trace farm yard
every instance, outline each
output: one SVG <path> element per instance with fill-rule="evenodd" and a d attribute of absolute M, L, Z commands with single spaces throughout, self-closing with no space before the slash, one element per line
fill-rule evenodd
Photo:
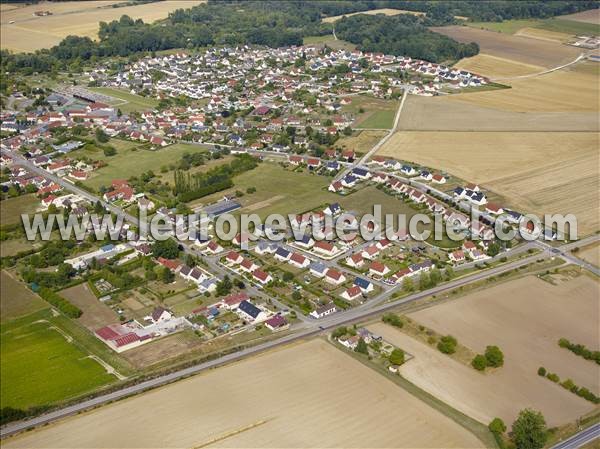
<path fill-rule="evenodd" d="M 29 407 L 48 405 L 85 393 L 115 380 L 114 376 L 106 372 L 105 368 L 92 358 L 75 343 L 73 337 L 62 328 L 49 309 L 44 309 L 4 323 L 0 326 L 2 363 L 1 368 L 1 407 L 9 407 L 25 409 Z"/>
<path fill-rule="evenodd" d="M 207 445 L 222 447 L 252 447 L 341 446 L 414 447 L 484 447 L 482 443 L 467 431 L 381 376 L 324 341 L 315 340 L 273 351 L 152 391 L 5 441 L 5 447 L 27 447 L 43 445 L 48 448 L 57 447 L 123 446 L 130 447 L 195 447 Z M 239 382 L 249 372 L 253 373 L 252 382 Z M 141 421 L 146 422 L 144 429 L 133 424 Z M 222 399 L 226 389 L 227 401 Z M 146 432 L 149 425 L 154 432 Z"/>
<path fill-rule="evenodd" d="M 134 19 L 141 19 L 147 23 L 166 18 L 169 13 L 179 8 L 187 8 L 204 2 L 200 0 L 182 0 L 158 2 L 150 6 L 144 4 L 114 8 L 110 5 L 124 2 L 116 1 L 100 1 L 91 3 L 87 1 L 61 2 L 45 2 L 27 5 L 9 10 L 3 10 L 1 24 L 0 37 L 1 47 L 18 52 L 31 52 L 39 49 L 52 47 L 69 35 L 76 35 L 96 38 L 99 28 L 99 21 L 109 22 L 118 19 L 123 15 L 127 15 Z M 39 10 L 50 11 L 52 15 L 37 17 L 32 14 Z"/>
<path fill-rule="evenodd" d="M 399 370 L 404 377 L 448 404 L 483 423 L 489 423 L 496 415 L 508 423 L 512 422 L 520 410 L 527 407 L 541 410 L 550 426 L 566 424 L 596 408 L 593 404 L 539 376 L 536 371 L 541 366 L 565 379 L 570 378 L 578 385 L 585 386 L 598 395 L 600 367 L 558 346 L 558 339 L 565 338 L 597 349 L 599 305 L 597 300 L 599 286 L 598 281 L 582 274 L 572 279 L 562 275 L 552 276 L 556 285 L 530 276 L 496 285 L 455 300 L 408 314 L 411 319 L 444 335 L 451 334 L 462 344 L 477 352 L 483 352 L 487 345 L 498 345 L 504 353 L 504 366 L 484 374 L 450 358 L 427 344 L 416 340 L 390 326 L 380 323 L 370 326 L 371 330 L 415 356 Z"/>
<path fill-rule="evenodd" d="M 430 167 L 445 170 L 460 178 L 474 182 L 502 196 L 507 204 L 516 209 L 541 215 L 552 213 L 575 214 L 578 220 L 579 237 L 596 231 L 600 223 L 597 211 L 591 206 L 599 202 L 599 137 L 597 133 L 543 132 L 417 132 L 403 131 L 395 134 L 381 149 L 378 154 L 418 163 Z"/>

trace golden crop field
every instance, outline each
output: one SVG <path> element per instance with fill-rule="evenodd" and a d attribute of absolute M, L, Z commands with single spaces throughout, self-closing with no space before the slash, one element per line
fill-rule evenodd
<path fill-rule="evenodd" d="M 425 13 L 416 11 L 412 11 L 396 9 L 388 8 L 383 8 L 379 9 L 369 10 L 368 11 L 346 14 L 335 16 L 327 17 L 322 20 L 322 22 L 329 23 L 335 22 L 343 17 L 349 17 L 358 14 L 374 15 L 379 14 L 383 14 L 388 16 L 392 16 L 402 14 L 408 14 L 412 15 L 421 16 L 425 15 Z"/>
<path fill-rule="evenodd" d="M 377 154 L 390 156 L 446 171 L 462 179 L 478 183 L 504 198 L 506 205 L 520 211 L 539 214 L 554 213 L 572 213 L 577 215 L 580 235 L 595 232 L 600 225 L 596 207 L 600 199 L 599 173 L 600 162 L 598 133 L 573 132 L 457 132 L 403 131 L 397 133 L 379 150 Z"/>
<path fill-rule="evenodd" d="M 407 131 L 504 131 L 508 132 L 523 131 L 600 131 L 600 125 L 597 112 L 574 112 L 516 111 L 501 109 L 478 103 L 479 94 L 473 92 L 464 94 L 440 96 L 435 97 L 409 96 L 406 101 L 399 122 L 399 129 Z M 510 90 L 496 91 L 499 97 L 503 95 L 512 95 Z"/>
<path fill-rule="evenodd" d="M 576 256 L 596 266 L 600 267 L 600 243 L 595 243 L 581 249 L 579 252 L 575 253 Z"/>
<path fill-rule="evenodd" d="M 565 33 L 558 32 L 531 27 L 526 27 L 521 29 L 514 34 L 516 36 L 520 36 L 547 41 L 553 42 L 564 43 L 568 42 L 572 40 L 572 35 Z"/>
<path fill-rule="evenodd" d="M 519 112 L 589 112 L 598 113 L 600 106 L 600 65 L 594 62 L 581 62 L 560 70 L 533 77 L 508 80 L 507 82 L 512 88 L 508 90 L 499 90 L 470 93 L 466 95 L 454 95 L 447 97 L 452 100 L 470 103 L 486 107 Z"/>
<path fill-rule="evenodd" d="M 472 57 L 463 59 L 458 62 L 455 67 L 492 78 L 519 76 L 540 73 L 546 69 L 542 66 L 529 64 L 483 53 L 480 53 Z"/>
<path fill-rule="evenodd" d="M 539 376 L 536 369 L 541 366 L 565 379 L 570 378 L 577 384 L 588 388 L 598 394 L 600 367 L 558 346 L 558 340 L 563 337 L 596 349 L 600 337 L 598 320 L 600 309 L 598 298 L 600 286 L 597 280 L 582 275 L 577 278 L 561 282 L 556 286 L 532 276 L 503 283 L 457 299 L 409 314 L 410 318 L 444 335 L 451 334 L 462 344 L 481 354 L 487 345 L 498 345 L 504 354 L 504 366 L 484 374 L 441 353 L 436 348 L 416 340 L 390 326 L 381 323 L 369 327 L 375 332 L 415 356 L 401 367 L 401 374 L 415 384 L 457 409 L 483 423 L 488 423 L 496 416 L 511 424 L 521 409 L 529 407 L 542 411 L 550 427 L 565 424 L 596 408 L 593 404 Z"/>
<path fill-rule="evenodd" d="M 134 19 L 140 18 L 146 22 L 151 22 L 166 18 L 169 12 L 181 8 L 188 8 L 204 2 L 206 0 L 170 0 L 149 4 L 114 8 L 110 5 L 123 2 L 115 0 L 103 1 L 45 2 L 29 5 L 7 10 L 3 10 L 0 31 L 1 47 L 18 52 L 29 52 L 56 45 L 68 35 L 88 36 L 96 39 L 100 21 L 108 22 L 113 20 L 117 20 L 123 15 L 128 15 Z M 41 17 L 34 16 L 34 11 L 51 11 L 52 15 Z"/>
<path fill-rule="evenodd" d="M 447 447 L 476 448 L 484 445 L 465 429 L 423 403 L 380 375 L 323 340 L 312 340 L 229 365 L 57 423 L 3 442 L 3 447 L 76 447 L 80 448 L 107 447 L 388 447 Z"/>
<path fill-rule="evenodd" d="M 536 39 L 462 26 L 448 26 L 446 27 L 434 27 L 433 30 L 464 43 L 477 42 L 480 47 L 481 53 L 522 63 L 536 65 L 548 68 L 555 67 L 573 60 L 581 53 L 580 49 L 542 40 Z"/>

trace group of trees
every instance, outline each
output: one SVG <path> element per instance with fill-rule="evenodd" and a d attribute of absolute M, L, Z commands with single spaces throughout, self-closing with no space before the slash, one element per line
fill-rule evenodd
<path fill-rule="evenodd" d="M 484 354 L 479 354 L 474 357 L 471 363 L 474 368 L 480 371 L 484 371 L 486 367 L 501 367 L 504 361 L 504 357 L 502 351 L 496 346 L 487 346 Z"/>
<path fill-rule="evenodd" d="M 575 354 L 580 356 L 587 360 L 591 360 L 600 365 L 600 351 L 594 351 L 590 350 L 581 344 L 576 344 L 571 342 L 565 338 L 561 338 L 558 343 L 561 348 L 564 348 L 569 350 Z"/>
<path fill-rule="evenodd" d="M 545 377 L 549 380 L 560 385 L 567 390 L 595 404 L 600 404 L 600 398 L 586 388 L 584 387 L 578 387 L 571 379 L 567 379 L 562 382 L 560 381 L 560 377 L 555 373 L 548 372 L 543 366 L 538 369 L 538 376 Z"/>
<path fill-rule="evenodd" d="M 547 441 L 549 435 L 543 415 L 538 411 L 530 409 L 524 409 L 519 414 L 512 426 L 510 437 L 513 444 L 516 449 L 539 449 L 543 448 Z M 488 427 L 498 442 L 500 447 L 504 447 L 503 441 L 503 436 L 507 429 L 507 427 L 501 418 L 494 418 L 490 423 Z"/>
<path fill-rule="evenodd" d="M 358 45 L 361 50 L 371 52 L 378 52 L 395 55 L 405 55 L 434 62 L 439 62 L 459 59 L 475 55 L 479 52 L 479 46 L 475 43 L 466 44 L 460 43 L 444 35 L 431 31 L 426 27 L 433 24 L 431 19 L 405 14 L 395 16 L 375 15 L 357 15 L 343 18 L 336 23 L 336 35 L 342 39 Z"/>
<path fill-rule="evenodd" d="M 68 301 L 57 293 L 52 290 L 48 288 L 41 288 L 38 293 L 40 297 L 41 297 L 52 305 L 54 306 L 67 316 L 71 318 L 78 318 L 82 315 L 82 311 L 77 307 Z"/>
<path fill-rule="evenodd" d="M 515 18 L 549 17 L 597 7 L 593 1 L 550 1 L 546 2 L 476 1 L 334 1 L 307 2 L 301 1 L 211 1 L 191 8 L 175 10 L 164 22 L 148 24 L 125 15 L 109 23 L 100 22 L 99 41 L 94 41 L 88 37 L 68 36 L 55 47 L 27 54 L 12 54 L 5 50 L 0 53 L 0 69 L 2 73 L 20 70 L 27 73 L 56 71 L 65 69 L 78 70 L 83 62 L 111 56 L 125 57 L 141 53 L 178 48 L 194 48 L 215 45 L 257 44 L 273 47 L 301 45 L 304 36 L 331 34 L 332 25 L 321 20 L 325 16 L 331 16 L 381 8 L 394 8 L 426 12 L 424 19 L 404 14 L 392 18 L 358 15 L 336 22 L 336 33 L 341 37 L 359 45 L 364 50 L 409 55 L 433 61 L 456 58 L 477 53 L 477 45 L 465 45 L 427 30 L 426 26 L 456 23 L 455 16 L 466 16 L 476 20 L 489 20 L 496 21 Z"/>
<path fill-rule="evenodd" d="M 252 169 L 256 167 L 258 163 L 257 159 L 247 154 L 236 155 L 232 162 L 214 168 L 204 173 L 192 174 L 177 170 L 174 174 L 174 187 L 173 192 L 181 202 L 186 202 L 232 187 L 233 185 L 232 177 L 238 174 Z"/>

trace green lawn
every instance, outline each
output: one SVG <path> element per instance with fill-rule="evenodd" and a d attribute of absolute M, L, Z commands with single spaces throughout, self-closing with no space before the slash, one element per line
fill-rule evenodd
<path fill-rule="evenodd" d="M 95 160 L 105 160 L 108 165 L 93 172 L 93 175 L 84 183 L 96 189 L 101 186 L 110 186 L 112 179 L 127 179 L 133 176 L 137 176 L 151 169 L 158 175 L 162 166 L 172 163 L 177 164 L 181 157 L 186 152 L 190 153 L 207 150 L 197 145 L 181 144 L 176 144 L 155 150 L 139 149 L 140 144 L 119 139 L 111 139 L 109 144 L 118 149 L 115 156 L 107 157 L 100 151 L 87 151 L 83 149 L 73 153 L 77 155 L 85 155 Z"/>
<path fill-rule="evenodd" d="M 22 213 L 31 214 L 35 212 L 37 207 L 40 206 L 40 201 L 33 193 L 0 201 L 0 226 L 13 225 L 20 222 Z"/>
<path fill-rule="evenodd" d="M 347 196 L 339 197 L 339 203 L 345 210 L 355 212 L 360 215 L 369 214 L 373 214 L 373 206 L 377 204 L 381 206 L 382 210 L 382 220 L 385 220 L 385 214 L 390 214 L 394 215 L 394 227 L 397 223 L 396 217 L 400 214 L 405 215 L 407 224 L 411 217 L 418 212 L 403 201 L 384 192 L 371 185 Z"/>
<path fill-rule="evenodd" d="M 310 174 L 307 169 L 300 173 L 284 169 L 277 164 L 265 162 L 254 169 L 234 177 L 234 188 L 211 195 L 194 202 L 192 206 L 197 207 L 217 200 L 228 194 L 232 194 L 237 190 L 245 192 L 248 187 L 256 187 L 256 192 L 252 194 L 246 194 L 240 199 L 244 207 L 240 212 L 247 213 L 256 213 L 262 218 L 273 213 L 285 214 L 292 213 L 299 213 L 316 207 L 329 202 L 339 202 L 340 196 L 327 191 L 331 178 Z"/>
<path fill-rule="evenodd" d="M 68 399 L 92 390 L 115 380 L 113 376 L 106 373 L 105 369 L 73 343 L 67 341 L 64 335 L 55 328 L 51 312 L 46 309 L 0 325 L 0 352 L 2 360 L 0 367 L 0 399 L 1 407 L 11 407 L 23 409 L 36 406 L 48 405 Z"/>
<path fill-rule="evenodd" d="M 139 95 L 133 94 L 125 90 L 106 87 L 98 87 L 94 88 L 90 88 L 90 90 L 122 100 L 128 102 L 118 106 L 122 112 L 128 113 L 129 112 L 148 110 L 156 108 L 158 104 L 157 99 L 145 97 Z M 116 105 L 119 102 L 115 102 Z"/>
<path fill-rule="evenodd" d="M 550 31 L 574 35 L 598 35 L 598 25 L 590 23 L 581 22 L 565 19 L 551 18 L 549 19 L 529 19 L 509 20 L 501 22 L 466 22 L 465 24 L 471 27 L 485 29 L 510 34 L 514 34 L 523 28 L 529 27 L 542 29 Z"/>
<path fill-rule="evenodd" d="M 322 36 L 308 36 L 303 39 L 303 45 L 316 45 L 323 44 L 328 46 L 336 50 L 342 49 L 351 51 L 356 49 L 356 45 L 346 41 L 337 39 L 339 40 L 334 39 L 333 35 L 330 34 Z"/>
<path fill-rule="evenodd" d="M 366 128 L 391 129 L 393 126 L 395 114 L 396 110 L 379 110 L 381 111 L 376 111 L 371 114 L 364 120 L 359 123 L 356 127 L 357 129 Z"/>

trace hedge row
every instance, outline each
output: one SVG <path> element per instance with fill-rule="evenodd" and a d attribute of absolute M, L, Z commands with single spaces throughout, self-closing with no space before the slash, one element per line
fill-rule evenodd
<path fill-rule="evenodd" d="M 600 364 L 600 351 L 592 351 L 585 347 L 585 345 L 572 343 L 565 338 L 561 338 L 558 343 L 560 347 L 565 348 L 569 350 L 575 354 L 584 358 L 587 360 L 592 360 L 599 364 Z"/>
<path fill-rule="evenodd" d="M 55 292 L 48 288 L 41 288 L 38 293 L 42 298 L 57 308 L 63 313 L 67 316 L 71 318 L 79 318 L 82 314 L 82 310 L 77 307 Z"/>

